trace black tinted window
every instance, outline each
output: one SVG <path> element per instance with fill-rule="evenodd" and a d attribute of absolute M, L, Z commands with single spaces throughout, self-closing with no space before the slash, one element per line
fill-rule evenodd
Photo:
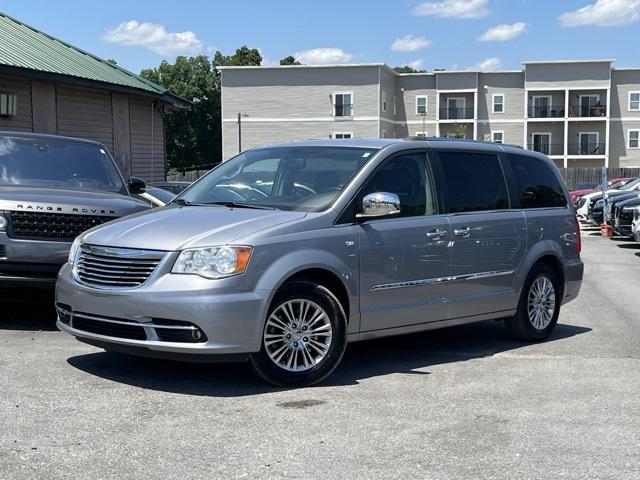
<path fill-rule="evenodd" d="M 448 212 L 453 213 L 487 210 L 508 209 L 509 205 L 506 185 L 503 174 L 497 155 L 492 154 L 469 152 L 449 152 L 443 151 L 439 153 L 445 177 L 448 194 Z"/>
<path fill-rule="evenodd" d="M 395 157 L 384 164 L 367 183 L 361 196 L 377 192 L 395 193 L 399 197 L 401 206 L 401 216 L 414 216 L 434 214 L 436 210 L 434 193 L 430 174 L 427 168 L 425 154 L 416 153 Z"/>
<path fill-rule="evenodd" d="M 509 154 L 508 157 L 514 175 L 521 208 L 561 207 L 566 206 L 567 202 L 563 189 L 557 177 L 550 166 L 540 159 L 532 156 L 513 154 Z"/>

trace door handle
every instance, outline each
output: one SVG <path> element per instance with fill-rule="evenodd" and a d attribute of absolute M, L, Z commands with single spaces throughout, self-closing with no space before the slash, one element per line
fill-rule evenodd
<path fill-rule="evenodd" d="M 446 233 L 446 231 L 437 229 L 436 230 L 426 233 L 426 236 L 431 239 L 437 239 L 445 235 Z"/>
<path fill-rule="evenodd" d="M 454 234 L 457 236 L 466 237 L 470 236 L 471 232 L 471 228 L 469 227 L 465 227 L 458 229 L 454 229 Z"/>

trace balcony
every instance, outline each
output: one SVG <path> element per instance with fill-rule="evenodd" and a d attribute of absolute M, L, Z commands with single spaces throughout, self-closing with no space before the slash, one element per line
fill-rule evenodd
<path fill-rule="evenodd" d="M 474 112 L 472 107 L 464 108 L 466 107 L 443 107 L 439 109 L 439 120 L 472 120 L 474 117 Z"/>
<path fill-rule="evenodd" d="M 546 155 L 555 155 L 560 156 L 564 155 L 564 144 L 560 143 L 539 143 L 530 143 L 527 145 L 527 149 L 542 153 Z"/>
<path fill-rule="evenodd" d="M 353 104 L 335 104 L 334 107 L 334 116 L 337 117 L 352 117 L 353 115 Z"/>
<path fill-rule="evenodd" d="M 569 109 L 569 117 L 576 118 L 574 117 L 583 118 L 602 118 L 606 117 L 607 113 L 606 105 L 600 104 L 594 104 L 596 105 L 585 106 L 571 105 Z"/>
<path fill-rule="evenodd" d="M 536 106 L 530 105 L 528 108 L 528 118 L 549 118 L 553 119 L 555 118 L 560 119 L 564 118 L 565 114 L 565 109 L 564 105 L 560 106 Z"/>
<path fill-rule="evenodd" d="M 606 146 L 604 142 L 600 143 L 588 142 L 584 142 L 580 143 L 568 143 L 568 154 L 571 155 L 581 156 L 584 155 L 599 155 L 604 156 L 606 151 Z"/>

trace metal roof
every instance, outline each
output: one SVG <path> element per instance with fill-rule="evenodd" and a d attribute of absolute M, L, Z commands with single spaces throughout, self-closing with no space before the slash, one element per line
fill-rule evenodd
<path fill-rule="evenodd" d="M 137 90 L 144 94 L 149 94 L 160 97 L 164 97 L 169 102 L 180 104 L 190 103 L 173 95 L 164 87 L 141 77 L 120 67 L 45 33 L 5 14 L 0 11 L 0 65 L 21 69 L 32 72 L 41 72 L 50 74 L 70 77 Z"/>

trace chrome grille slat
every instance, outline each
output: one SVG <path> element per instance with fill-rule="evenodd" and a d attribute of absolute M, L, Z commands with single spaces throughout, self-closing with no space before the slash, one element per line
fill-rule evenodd
<path fill-rule="evenodd" d="M 149 279 L 167 252 L 140 250 L 83 245 L 81 248 L 75 263 L 74 273 L 78 282 L 95 288 L 110 289 L 127 289 L 139 287 Z"/>

